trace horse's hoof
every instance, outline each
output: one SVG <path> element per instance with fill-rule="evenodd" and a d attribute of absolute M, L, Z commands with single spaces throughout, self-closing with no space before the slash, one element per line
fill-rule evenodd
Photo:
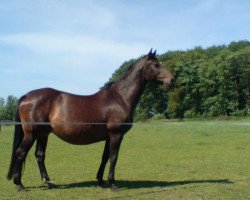
<path fill-rule="evenodd" d="M 29 190 L 22 185 L 20 184 L 21 185 L 16 185 L 18 193 L 19 192 L 28 192 Z"/>
<path fill-rule="evenodd" d="M 45 181 L 45 182 L 48 186 L 49 189 L 56 188 L 58 186 L 52 181 Z"/>
<path fill-rule="evenodd" d="M 98 179 L 98 183 L 97 187 L 104 188 L 105 188 L 105 183 L 102 179 Z"/>
<path fill-rule="evenodd" d="M 119 190 L 119 188 L 116 184 L 112 183 L 114 184 L 110 184 L 110 187 L 111 191 L 116 192 L 120 191 Z"/>

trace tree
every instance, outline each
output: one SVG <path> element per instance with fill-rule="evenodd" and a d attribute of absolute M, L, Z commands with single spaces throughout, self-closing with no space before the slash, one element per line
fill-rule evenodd
<path fill-rule="evenodd" d="M 5 102 L 4 98 L 0 97 L 0 108 L 1 110 L 4 106 Z"/>
<path fill-rule="evenodd" d="M 18 103 L 18 98 L 13 96 L 14 95 L 9 95 L 7 98 L 6 105 L 5 105 L 1 108 L 0 109 L 0 120 L 14 120 L 16 111 L 17 101 Z"/>

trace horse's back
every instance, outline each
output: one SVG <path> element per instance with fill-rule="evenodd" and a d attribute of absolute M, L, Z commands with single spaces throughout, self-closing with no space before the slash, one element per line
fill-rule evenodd
<path fill-rule="evenodd" d="M 33 90 L 29 92 L 24 95 L 26 100 L 34 100 L 40 98 L 38 99 L 45 98 L 50 98 L 48 97 L 52 98 L 60 94 L 61 92 L 61 91 L 51 88 L 43 88 L 39 89 Z"/>

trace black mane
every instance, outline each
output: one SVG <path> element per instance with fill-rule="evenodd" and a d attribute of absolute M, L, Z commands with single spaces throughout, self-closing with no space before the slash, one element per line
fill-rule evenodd
<path fill-rule="evenodd" d="M 109 89 L 112 85 L 119 82 L 125 78 L 132 70 L 137 62 L 134 61 L 128 68 L 127 66 L 127 68 L 116 80 L 107 82 L 102 88 L 101 86 L 101 90 Z"/>
<path fill-rule="evenodd" d="M 147 58 L 152 59 L 156 59 L 155 52 L 156 54 L 156 50 L 153 54 L 152 52 L 147 55 L 139 57 L 138 59 L 131 59 L 130 61 L 126 62 L 121 66 L 124 66 L 126 68 L 124 72 L 115 80 L 112 81 L 110 80 L 102 87 L 99 89 L 102 90 L 109 89 L 111 86 L 119 82 L 125 78 L 132 71 L 137 63 L 141 60 Z M 129 64 L 130 63 L 129 67 L 127 67 L 125 66 Z"/>

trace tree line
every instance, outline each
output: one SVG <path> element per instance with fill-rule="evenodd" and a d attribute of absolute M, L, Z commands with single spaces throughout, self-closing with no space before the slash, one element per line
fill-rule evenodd
<path fill-rule="evenodd" d="M 196 118 L 207 117 L 230 116 L 250 116 L 250 41 L 239 41 L 237 42 L 232 42 L 228 45 L 212 46 L 204 49 L 200 47 L 184 51 L 169 51 L 157 57 L 161 61 L 165 67 L 169 69 L 173 72 L 176 82 L 173 90 L 168 91 L 162 86 L 152 83 L 148 83 L 142 96 L 135 113 L 135 120 L 144 120 L 150 118 Z M 124 63 L 112 76 L 109 81 L 113 81 L 129 67 L 133 63 L 138 59 L 133 59 Z"/>
<path fill-rule="evenodd" d="M 16 111 L 17 101 L 18 103 L 18 98 L 12 95 L 9 95 L 6 100 L 2 97 L 0 97 L 0 121 L 1 121 L 12 120 L 10 121 L 14 120 Z"/>
<path fill-rule="evenodd" d="M 161 61 L 165 67 L 171 70 L 175 78 L 175 85 L 173 89 L 168 91 L 162 86 L 155 83 L 148 83 L 135 112 L 135 120 L 143 120 L 151 118 L 159 119 L 164 118 L 191 118 L 229 116 L 250 116 L 250 41 L 239 41 L 237 42 L 232 42 L 228 45 L 213 46 L 206 48 L 198 47 L 184 51 L 169 51 L 157 57 Z M 6 100 L 0 97 L 0 120 L 12 120 L 14 119 L 18 98 L 10 95 Z M 106 84 L 118 78 L 129 66 L 140 58 L 127 61 L 120 66 L 114 73 Z"/>

